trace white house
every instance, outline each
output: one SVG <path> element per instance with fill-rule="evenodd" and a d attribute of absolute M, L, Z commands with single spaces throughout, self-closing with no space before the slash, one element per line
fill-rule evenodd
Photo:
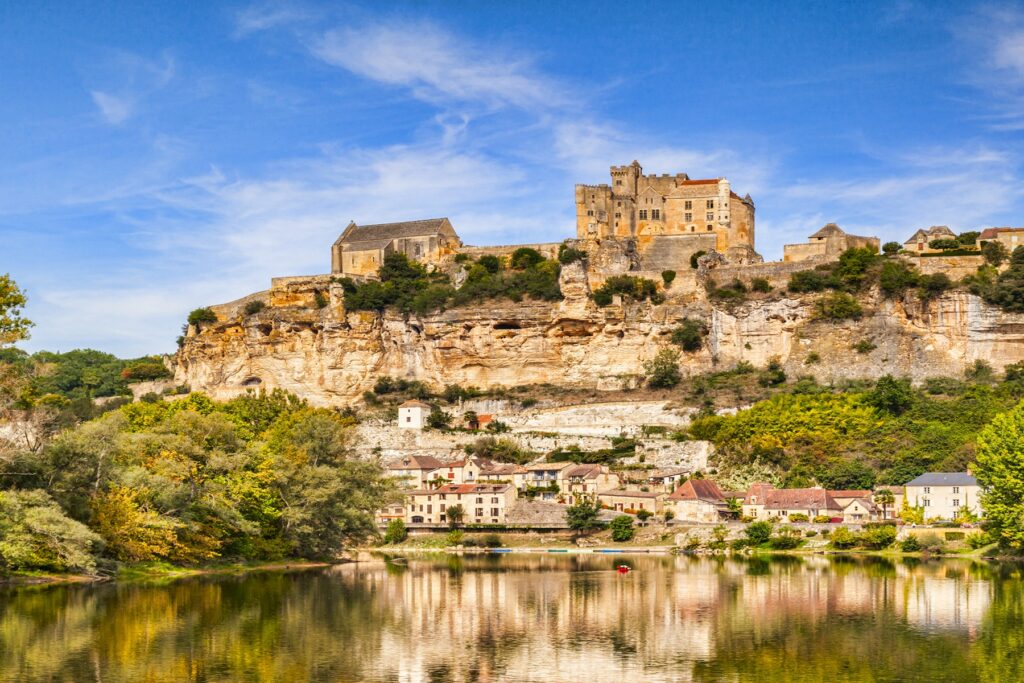
<path fill-rule="evenodd" d="M 398 412 L 398 422 L 400 428 L 422 430 L 426 424 L 427 417 L 431 409 L 430 405 L 418 400 L 410 400 L 400 404 Z"/>
<path fill-rule="evenodd" d="M 925 473 L 906 484 L 906 500 L 908 505 L 914 507 L 922 507 L 925 520 L 936 519 L 953 520 L 962 508 L 966 508 L 976 515 L 981 517 L 982 511 L 980 504 L 980 488 L 974 476 L 966 473 Z"/>

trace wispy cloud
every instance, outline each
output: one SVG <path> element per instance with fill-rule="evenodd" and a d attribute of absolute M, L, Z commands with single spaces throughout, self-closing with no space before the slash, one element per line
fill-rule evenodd
<path fill-rule="evenodd" d="M 164 88 L 174 79 L 177 69 L 175 59 L 167 52 L 157 59 L 150 60 L 133 53 L 118 51 L 110 54 L 93 67 L 90 79 L 104 84 L 90 89 L 90 95 L 101 117 L 110 125 L 121 125 L 137 113 L 140 103 L 147 97 Z"/>
<path fill-rule="evenodd" d="M 241 38 L 251 34 L 307 21 L 315 17 L 316 13 L 308 7 L 287 3 L 275 2 L 259 4 L 244 8 L 235 14 L 235 38 Z"/>
<path fill-rule="evenodd" d="M 115 125 L 121 124 L 129 118 L 133 112 L 133 101 L 125 97 L 121 97 L 100 91 L 93 90 L 90 94 L 102 117 L 109 123 Z"/>

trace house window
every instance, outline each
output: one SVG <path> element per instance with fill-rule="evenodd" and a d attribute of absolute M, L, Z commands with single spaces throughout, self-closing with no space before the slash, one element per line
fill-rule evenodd
<path fill-rule="evenodd" d="M 406 422 L 411 422 L 411 416 L 406 416 Z"/>
<path fill-rule="evenodd" d="M 499 512 L 498 508 L 492 508 L 491 511 L 491 515 L 492 517 L 496 517 L 498 516 Z"/>
<path fill-rule="evenodd" d="M 713 231 L 713 227 L 710 225 L 707 226 L 707 231 L 709 231 L 709 232 Z"/>
<path fill-rule="evenodd" d="M 927 486 L 925 487 L 924 488 L 924 493 L 926 494 L 930 494 L 931 492 L 931 488 Z"/>
<path fill-rule="evenodd" d="M 479 518 L 483 516 L 483 508 L 476 508 L 475 512 L 475 516 Z"/>
<path fill-rule="evenodd" d="M 645 209 L 641 209 L 643 210 L 639 210 L 639 219 L 642 220 L 646 220 L 647 218 L 647 210 Z"/>
<path fill-rule="evenodd" d="M 692 209 L 692 201 L 688 200 L 684 202 L 684 208 L 688 210 Z"/>
<path fill-rule="evenodd" d="M 710 212 L 709 211 L 706 215 L 706 220 L 709 221 L 713 221 L 714 219 L 714 214 Z"/>
<path fill-rule="evenodd" d="M 954 486 L 953 488 L 952 486 L 952 493 L 955 494 L 959 494 L 959 488 L 958 486 Z"/>
<path fill-rule="evenodd" d="M 660 210 L 658 209 L 652 209 L 652 219 L 655 220 L 660 220 Z"/>
<path fill-rule="evenodd" d="M 444 513 L 446 509 L 446 505 L 442 503 L 442 504 L 439 505 L 439 512 Z"/>
<path fill-rule="evenodd" d="M 431 513 L 432 511 L 432 505 L 429 504 L 425 507 L 427 507 L 426 511 L 427 513 Z"/>
<path fill-rule="evenodd" d="M 954 508 L 958 508 L 960 507 L 960 503 L 959 499 L 952 499 L 952 504 Z"/>
<path fill-rule="evenodd" d="M 478 504 L 482 504 L 483 502 L 483 498 L 481 497 L 477 497 L 476 499 L 476 503 Z"/>
<path fill-rule="evenodd" d="M 491 501 L 493 505 L 494 504 L 497 504 L 499 501 L 500 500 L 496 497 L 492 497 Z"/>
<path fill-rule="evenodd" d="M 711 209 L 715 208 L 714 207 L 714 200 L 707 200 L 706 203 L 706 208 Z"/>
<path fill-rule="evenodd" d="M 616 207 L 620 207 L 622 206 L 622 202 L 620 201 L 618 201 L 616 205 L 618 206 Z"/>
<path fill-rule="evenodd" d="M 932 502 L 928 499 L 923 499 L 922 503 L 922 507 L 930 507 L 930 502 Z"/>
<path fill-rule="evenodd" d="M 693 220 L 692 219 L 692 213 L 688 212 L 684 214 L 684 220 L 688 222 Z"/>

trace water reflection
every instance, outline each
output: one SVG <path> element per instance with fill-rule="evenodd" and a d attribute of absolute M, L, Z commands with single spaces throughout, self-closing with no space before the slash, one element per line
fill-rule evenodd
<path fill-rule="evenodd" d="M 1024 609 L 1018 568 L 958 562 L 902 563 L 873 558 L 763 558 L 629 557 L 634 571 L 622 577 L 613 570 L 623 557 L 504 555 L 409 558 L 408 563 L 376 562 L 308 572 L 194 579 L 162 585 L 131 584 L 9 589 L 0 593 L 0 681 L 553 681 L 862 681 L 1024 681 Z"/>

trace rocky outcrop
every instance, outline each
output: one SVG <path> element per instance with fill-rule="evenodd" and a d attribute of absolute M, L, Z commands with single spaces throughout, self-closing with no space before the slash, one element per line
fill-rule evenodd
<path fill-rule="evenodd" d="M 563 267 L 561 283 L 564 300 L 557 302 L 491 300 L 422 317 L 345 311 L 341 288 L 322 276 L 276 279 L 263 310 L 248 316 L 240 306 L 217 309 L 220 322 L 189 333 L 176 358 L 175 381 L 224 399 L 252 387 L 284 388 L 323 406 L 353 402 L 382 375 L 422 380 L 436 387 L 453 384 L 487 387 L 541 383 L 616 390 L 637 385 L 645 363 L 669 343 L 672 330 L 686 317 L 703 320 L 708 330 L 703 350 L 682 354 L 680 365 L 687 375 L 730 368 L 742 360 L 760 367 L 776 356 L 791 376 L 810 374 L 824 381 L 842 378 L 872 378 L 888 373 L 920 379 L 936 375 L 961 376 L 966 365 L 980 358 L 998 368 L 1024 359 L 1024 316 L 1004 313 L 961 291 L 923 302 L 913 297 L 894 302 L 868 296 L 861 320 L 833 323 L 813 320 L 813 297 L 769 296 L 728 309 L 710 305 L 701 289 L 672 287 L 664 304 L 616 302 L 602 309 L 593 305 L 586 269 L 578 262 Z M 865 353 L 852 347 L 864 339 Z"/>

